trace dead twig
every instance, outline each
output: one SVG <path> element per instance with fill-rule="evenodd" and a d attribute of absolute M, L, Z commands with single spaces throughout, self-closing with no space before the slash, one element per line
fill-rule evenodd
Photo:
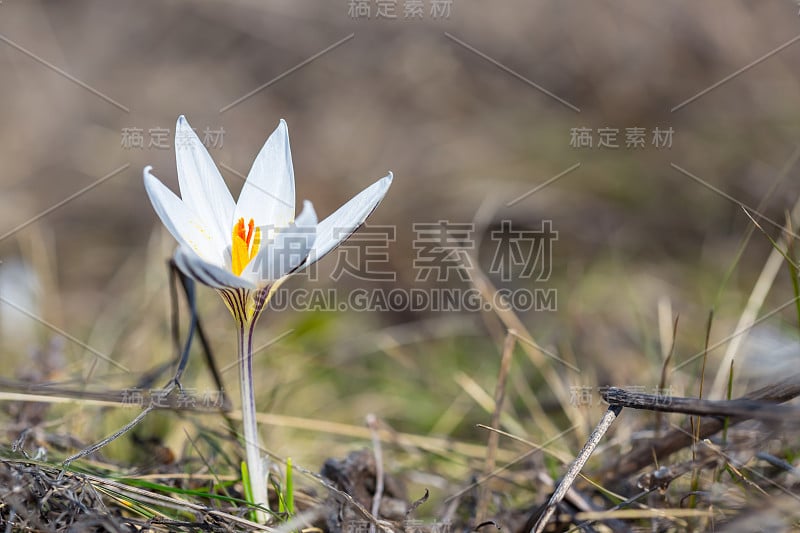
<path fill-rule="evenodd" d="M 536 523 L 530 533 L 541 533 L 554 513 L 558 505 L 563 499 L 602 438 L 621 411 L 623 407 L 615 405 L 610 405 L 598 424 L 590 435 L 585 445 L 569 468 L 564 477 L 558 485 Z"/>
<path fill-rule="evenodd" d="M 696 434 L 694 439 L 691 433 L 680 430 L 671 431 L 655 442 L 651 441 L 638 445 L 615 464 L 611 465 L 603 471 L 606 477 L 618 478 L 630 475 L 651 464 L 654 457 L 662 459 L 692 444 L 695 439 L 701 440 L 712 436 L 723 428 L 724 422 L 721 418 L 710 418 L 703 421 L 702 428 Z M 800 395 L 800 372 L 778 382 L 753 391 L 739 399 L 753 400 L 775 404 L 779 404 L 790 400 Z M 752 416 L 739 416 L 729 419 L 729 427 L 752 418 Z"/>
<path fill-rule="evenodd" d="M 601 392 L 603 399 L 611 405 L 636 409 L 660 412 L 719 417 L 745 417 L 772 421 L 793 420 L 800 420 L 800 406 L 775 405 L 769 402 L 745 399 L 727 400 L 706 400 L 695 398 L 681 397 L 633 392 L 611 386 Z"/>

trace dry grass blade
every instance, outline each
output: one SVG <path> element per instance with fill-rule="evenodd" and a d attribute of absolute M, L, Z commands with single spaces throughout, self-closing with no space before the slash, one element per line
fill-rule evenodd
<path fill-rule="evenodd" d="M 504 431 L 500 429 L 482 424 L 478 424 L 477 427 L 484 429 L 523 444 L 537 450 L 541 449 L 546 454 L 554 458 L 563 464 L 569 463 L 572 459 L 572 457 L 563 452 L 552 450 L 536 444 L 526 439 Z M 566 434 L 562 432 L 559 436 Z M 547 442 L 551 442 L 555 439 L 552 439 Z"/>
<path fill-rule="evenodd" d="M 454 379 L 464 392 L 468 395 L 487 413 L 493 415 L 496 405 L 494 399 L 474 379 L 465 373 L 460 371 L 455 373 Z M 507 413 L 500 413 L 498 425 L 493 427 L 505 426 L 511 431 L 518 434 L 524 434 L 525 431 L 521 423 L 516 420 Z"/>
<path fill-rule="evenodd" d="M 531 457 L 538 452 L 544 453 L 554 457 L 563 463 L 567 463 L 568 459 L 557 455 L 546 448 L 547 446 L 575 430 L 575 427 L 570 427 L 551 438 L 540 446 L 526 441 L 519 440 L 531 446 L 533 448 L 525 452 L 508 462 L 503 466 L 496 469 L 490 473 L 490 477 L 496 476 L 515 465 Z M 487 480 L 489 478 L 482 477 L 464 487 L 448 497 L 445 501 L 452 502 L 464 494 Z M 495 429 L 486 427 L 492 432 Z"/>
<path fill-rule="evenodd" d="M 666 382 L 669 374 L 668 369 L 674 354 L 679 320 L 679 316 L 676 316 L 673 323 L 670 348 L 665 357 L 662 364 L 661 374 L 658 391 L 662 391 L 666 390 Z M 656 430 L 660 435 L 661 429 L 661 416 L 657 412 L 656 419 Z"/>
<path fill-rule="evenodd" d="M 499 427 L 501 413 L 503 409 L 505 397 L 506 381 L 509 372 L 516 340 L 513 332 L 508 331 L 503 347 L 500 368 L 498 375 L 494 401 L 494 409 L 491 419 L 491 427 Z M 495 432 L 490 432 L 487 445 L 486 458 L 484 467 L 483 478 L 488 480 L 495 467 L 496 453 L 499 442 L 499 434 Z M 476 514 L 476 523 L 480 523 L 485 520 L 491 494 L 488 484 L 483 484 L 479 496 Z"/>
<path fill-rule="evenodd" d="M 580 428 L 585 424 L 585 420 L 580 410 L 570 409 L 570 392 L 553 366 L 553 361 L 572 367 L 567 362 L 544 353 L 509 304 L 499 307 L 494 305 L 493 310 L 509 331 L 515 331 L 527 356 L 541 374 L 560 404 L 564 413 L 570 420 L 572 424 Z M 468 274 L 471 283 L 479 292 L 486 303 L 504 300 L 487 276 L 477 267 L 477 261 L 472 261 L 473 265 L 468 268 L 464 265 L 464 269 Z"/>
<path fill-rule="evenodd" d="M 11 401 L 40 402 L 58 404 L 75 403 L 84 406 L 115 407 L 129 408 L 133 407 L 150 406 L 157 410 L 171 410 L 209 412 L 219 413 L 221 409 L 225 410 L 231 408 L 227 399 L 222 407 L 212 407 L 186 401 L 176 396 L 165 396 L 157 389 L 150 391 L 146 390 L 98 391 L 79 390 L 55 385 L 39 385 L 0 377 L 0 400 Z"/>
<path fill-rule="evenodd" d="M 707 517 L 712 515 L 712 511 L 706 510 L 674 508 L 656 509 L 649 508 L 647 509 L 624 509 L 612 511 L 594 512 L 580 512 L 576 514 L 574 518 L 580 520 L 593 520 L 598 521 L 603 520 L 614 519 L 665 518 L 670 519 L 694 517 Z M 689 525 L 683 522 L 684 527 Z"/>
<path fill-rule="evenodd" d="M 377 417 L 373 414 L 368 414 L 366 418 L 366 423 L 371 433 L 372 438 L 373 452 L 375 459 L 375 475 L 376 479 L 371 510 L 373 516 L 380 519 L 379 511 L 384 489 L 383 457 L 381 441 L 378 435 L 378 422 Z M 375 533 L 375 524 L 370 524 L 370 533 Z"/>
<path fill-rule="evenodd" d="M 397 433 L 382 429 L 377 433 L 382 441 L 421 449 L 438 453 L 455 453 L 471 458 L 484 459 L 486 450 L 484 446 L 444 438 L 406 433 Z M 271 413 L 257 413 L 258 423 L 302 430 L 339 435 L 370 441 L 373 436 L 368 428 L 325 420 L 290 416 Z M 515 457 L 514 453 L 508 450 L 498 449 L 497 458 L 504 461 L 510 461 Z M 242 414 L 238 411 L 231 411 L 230 416 L 234 419 L 239 419 Z"/>
<path fill-rule="evenodd" d="M 747 337 L 747 332 L 756 322 L 757 316 L 775 280 L 785 255 L 782 249 L 786 247 L 790 237 L 783 233 L 779 241 L 779 246 L 773 247 L 752 290 L 746 306 L 734 331 L 744 333 L 731 337 L 724 356 L 713 382 L 710 393 L 712 397 L 722 397 L 728 377 L 728 371 L 731 363 L 738 354 L 739 349 Z M 796 219 L 800 210 L 800 200 L 794 204 L 789 220 Z M 788 221 L 784 228 L 792 228 Z M 738 363 L 741 364 L 741 357 Z"/>

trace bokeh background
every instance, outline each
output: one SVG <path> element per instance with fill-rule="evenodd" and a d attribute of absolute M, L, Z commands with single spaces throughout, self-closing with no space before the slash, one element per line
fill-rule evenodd
<path fill-rule="evenodd" d="M 396 288 L 470 287 L 460 280 L 417 282 L 413 224 L 443 220 L 477 224 L 478 265 L 486 272 L 491 259 L 486 236 L 504 220 L 529 229 L 549 219 L 558 233 L 550 280 L 488 278 L 499 288 L 544 287 L 557 289 L 557 310 L 519 312 L 520 320 L 538 344 L 572 363 L 580 372 L 550 361 L 565 391 L 605 384 L 658 387 L 663 359 L 672 344 L 672 321 L 679 316 L 672 367 L 702 351 L 709 311 L 714 311 L 706 379 L 716 377 L 732 334 L 773 248 L 736 202 L 758 209 L 763 230 L 776 240 L 800 193 L 797 162 L 800 133 L 799 7 L 794 1 L 703 3 L 688 1 L 555 2 L 455 0 L 432 14 L 433 0 L 425 0 L 421 16 L 405 17 L 408 2 L 368 2 L 369 17 L 353 2 L 308 0 L 135 2 L 3 0 L 0 7 L 0 302 L 2 375 L 96 390 L 122 390 L 175 355 L 170 335 L 167 261 L 175 244 L 154 215 L 141 183 L 145 164 L 177 192 L 173 142 L 175 119 L 184 113 L 197 131 L 224 129 L 222 143 L 210 149 L 235 197 L 255 155 L 281 117 L 289 124 L 299 199 L 311 199 L 322 217 L 391 169 L 396 182 L 369 222 L 396 225 L 396 240 L 388 247 Z M 368 412 L 396 430 L 484 444 L 487 434 L 474 425 L 490 421 L 480 393 L 493 395 L 503 329 L 493 312 L 316 312 L 287 310 L 262 318 L 258 343 L 281 338 L 258 355 L 258 408 L 267 413 L 362 426 Z M 797 315 L 789 270 L 779 259 L 754 315 L 764 317 L 737 353 L 737 393 L 790 368 L 798 361 Z M 583 425 L 552 445 L 568 451 L 577 447 L 602 405 L 564 405 L 523 351 L 516 352 L 509 395 L 509 427 L 540 443 L 577 420 Z M 262 428 L 269 450 L 316 470 L 324 459 L 364 445 L 366 440 L 279 424 Z M 132 416 L 132 410 L 58 406 L 52 419 L 82 442 L 92 442 Z M 233 362 L 235 338 L 227 312 L 213 291 L 201 289 L 198 305 L 221 367 Z M 191 417 L 160 412 L 138 430 L 186 453 Z M 346 277 L 334 283 L 327 275 L 337 263 L 333 256 L 322 262 L 318 281 L 292 280 L 293 287 L 374 288 L 377 283 Z M 670 374 L 668 384 L 676 394 L 697 394 L 700 359 Z M 212 385 L 197 349 L 184 384 L 202 391 Z M 625 128 L 646 128 L 645 147 L 625 148 Z M 593 148 L 571 146 L 571 130 L 592 128 Z M 617 148 L 598 147 L 598 128 L 618 128 Z M 652 129 L 673 129 L 671 147 L 652 145 Z M 127 437 L 107 452 L 128 461 L 134 446 Z M 131 368 L 127 374 L 96 358 L 84 344 Z M 126 147 L 125 131 L 142 132 L 144 147 Z M 235 367 L 223 374 L 235 403 L 238 397 Z M 578 167 L 514 204 L 517 198 L 579 163 Z M 449 457 L 456 473 L 480 460 Z M 419 470 L 428 458 L 412 455 L 410 462 Z M 154 138 L 153 130 L 169 130 L 164 142 Z M 388 4 L 397 18 L 377 16 Z"/>

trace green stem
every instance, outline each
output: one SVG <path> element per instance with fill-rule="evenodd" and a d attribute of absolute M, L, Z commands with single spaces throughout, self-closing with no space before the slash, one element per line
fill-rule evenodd
<path fill-rule="evenodd" d="M 253 336 L 255 325 L 266 303 L 269 292 L 268 287 L 252 292 L 242 289 L 224 289 L 219 292 L 238 324 L 238 356 L 240 375 L 240 381 L 242 420 L 247 473 L 250 486 L 250 502 L 269 510 L 267 471 L 262 457 L 259 440 L 254 392 L 253 360 Z M 266 511 L 256 511 L 257 522 L 266 523 L 269 517 Z"/>
<path fill-rule="evenodd" d="M 258 432 L 253 384 L 252 349 L 253 331 L 257 318 L 240 323 L 238 343 L 239 351 L 240 386 L 241 390 L 243 431 L 246 461 L 253 498 L 252 503 L 268 508 L 267 479 L 261 455 Z M 259 510 L 257 514 L 259 523 L 264 523 L 267 517 L 265 512 Z"/>

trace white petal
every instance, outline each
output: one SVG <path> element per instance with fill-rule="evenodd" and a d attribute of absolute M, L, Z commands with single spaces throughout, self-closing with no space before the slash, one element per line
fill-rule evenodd
<path fill-rule="evenodd" d="M 223 260 L 220 247 L 218 248 L 210 230 L 196 213 L 151 173 L 152 166 L 146 166 L 143 173 L 145 189 L 157 214 L 167 229 L 179 243 L 192 249 L 205 260 L 221 264 Z"/>
<path fill-rule="evenodd" d="M 255 282 L 275 281 L 293 272 L 306 261 L 316 239 L 316 233 L 317 217 L 311 202 L 305 201 L 303 210 L 295 222 L 286 227 L 279 230 L 272 241 L 264 243 L 260 251 L 246 268 L 242 275 Z"/>
<path fill-rule="evenodd" d="M 268 139 L 260 151 L 253 164 L 240 194 L 235 210 L 234 219 L 244 218 L 246 222 L 252 218 L 257 226 L 285 227 L 291 223 L 295 214 L 295 189 L 293 168 L 286 122 L 282 119 L 278 126 Z"/>
<path fill-rule="evenodd" d="M 317 236 L 306 266 L 316 262 L 356 231 L 382 200 L 392 183 L 393 177 L 392 172 L 365 189 L 317 225 Z"/>
<path fill-rule="evenodd" d="M 318 222 L 318 219 L 314 208 L 312 202 L 305 200 L 303 204 L 303 209 L 300 214 L 296 218 L 294 222 L 295 226 L 301 227 L 316 226 Z"/>
<path fill-rule="evenodd" d="M 175 149 L 179 184 L 182 198 L 205 222 L 210 229 L 220 248 L 230 241 L 230 236 L 233 226 L 234 201 L 220 173 L 208 152 L 183 115 L 177 119 L 175 139 Z"/>
<path fill-rule="evenodd" d="M 218 289 L 232 288 L 255 289 L 255 285 L 243 278 L 235 275 L 230 271 L 217 265 L 205 261 L 190 249 L 184 246 L 181 246 L 176 249 L 174 256 L 175 262 L 182 272 L 191 278 L 207 286 Z"/>

